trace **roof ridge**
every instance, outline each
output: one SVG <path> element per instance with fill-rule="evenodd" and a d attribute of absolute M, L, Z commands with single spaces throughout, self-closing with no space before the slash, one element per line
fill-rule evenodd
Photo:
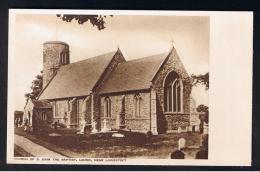
<path fill-rule="evenodd" d="M 167 54 L 170 54 L 166 52 L 162 53 L 160 53 L 156 54 L 143 57 L 129 60 L 125 61 L 128 62 L 136 61 L 148 58 L 155 56 L 159 56 L 165 54 L 167 57 Z M 166 58 L 166 57 L 165 56 L 165 58 Z"/>
<path fill-rule="evenodd" d="M 69 66 L 69 65 L 78 63 L 85 62 L 87 60 L 93 59 L 98 57 L 110 54 L 114 53 L 114 54 L 118 51 L 113 51 L 109 52 L 101 54 L 88 58 L 83 59 L 69 64 L 63 66 Z M 62 65 L 61 67 L 63 67 Z"/>
<path fill-rule="evenodd" d="M 151 85 L 151 81 L 155 73 L 168 56 L 170 54 L 167 52 L 148 56 L 141 58 L 128 61 L 127 61 L 123 63 L 119 63 L 118 66 L 103 86 L 101 90 L 102 95 L 103 94 L 115 92 L 119 92 L 126 91 L 144 89 L 150 89 Z M 113 84 L 116 82 L 118 84 Z"/>

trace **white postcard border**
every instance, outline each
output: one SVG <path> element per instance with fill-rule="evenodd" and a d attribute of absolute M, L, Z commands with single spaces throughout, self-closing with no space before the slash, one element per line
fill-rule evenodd
<path fill-rule="evenodd" d="M 253 39 L 253 12 L 219 12 L 197 11 L 142 11 L 120 10 L 41 10 L 11 9 L 9 12 L 9 44 L 8 49 L 9 53 L 8 62 L 8 113 L 7 118 L 8 122 L 7 129 L 7 163 L 30 164 L 76 164 L 119 165 L 186 165 L 247 166 L 251 165 L 252 116 L 252 73 Z M 14 109 L 12 102 L 14 102 L 14 96 L 13 91 L 15 87 L 13 74 L 15 57 L 14 51 L 15 15 L 19 13 L 38 14 L 64 14 L 94 14 L 96 13 L 106 15 L 156 15 L 197 16 L 210 16 L 210 78 L 209 101 L 209 119 L 210 123 L 209 132 L 209 160 L 194 160 L 186 159 L 182 160 L 162 159 L 123 159 L 112 158 L 106 159 L 104 158 L 102 162 L 98 161 L 78 161 L 83 158 L 66 158 L 69 160 L 58 161 L 52 160 L 43 160 L 43 158 L 32 158 L 24 159 L 14 158 L 14 119 L 13 115 Z"/>

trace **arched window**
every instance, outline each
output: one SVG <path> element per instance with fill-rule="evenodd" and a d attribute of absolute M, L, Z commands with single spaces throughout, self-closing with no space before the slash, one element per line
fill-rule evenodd
<path fill-rule="evenodd" d="M 138 94 L 137 93 L 134 97 L 134 113 L 135 117 L 140 117 L 141 115 L 140 110 L 141 112 L 140 108 L 141 110 L 141 101 L 142 99 L 140 95 Z"/>
<path fill-rule="evenodd" d="M 104 117 L 109 117 L 110 119 L 111 115 L 111 99 L 108 97 L 107 96 L 104 100 Z"/>
<path fill-rule="evenodd" d="M 43 112 L 42 111 L 41 120 L 45 121 L 47 118 L 46 114 L 47 113 Z"/>
<path fill-rule="evenodd" d="M 69 105 L 70 107 L 69 111 L 70 115 L 70 123 L 73 124 L 77 124 L 78 120 L 78 115 L 77 110 L 78 112 L 78 107 L 77 102 L 78 102 L 77 98 L 74 97 L 72 100 L 71 99 L 69 103 L 71 104 Z M 61 111 L 62 106 L 58 107 L 61 109 L 58 109 L 61 114 L 58 116 L 62 116 L 65 114 L 63 114 L 64 112 L 61 113 L 60 111 Z M 59 105 L 58 103 L 57 105 Z"/>
<path fill-rule="evenodd" d="M 124 127 L 125 125 L 125 96 L 122 96 L 121 107 L 121 109 L 119 121 L 119 127 Z"/>
<path fill-rule="evenodd" d="M 122 98 L 121 107 L 122 105 L 121 109 L 121 113 L 125 113 L 125 96 L 123 96 Z"/>
<path fill-rule="evenodd" d="M 182 82 L 177 73 L 176 72 L 172 72 L 168 74 L 165 80 L 164 87 L 165 93 L 164 98 L 165 96 L 165 112 L 182 112 L 182 93 L 183 89 Z"/>
<path fill-rule="evenodd" d="M 67 64 L 67 53 L 63 52 L 61 52 L 60 55 L 60 63 L 63 64 Z"/>

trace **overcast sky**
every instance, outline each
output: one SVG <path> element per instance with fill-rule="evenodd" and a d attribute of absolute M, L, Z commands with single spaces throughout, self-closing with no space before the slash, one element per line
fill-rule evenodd
<path fill-rule="evenodd" d="M 70 46 L 70 52 L 71 62 L 73 62 L 98 55 L 106 52 L 115 51 L 119 47 L 127 60 L 129 60 L 164 52 L 169 52 L 171 45 L 171 40 L 174 40 L 174 45 L 186 69 L 189 74 L 203 74 L 209 71 L 209 17 L 155 16 L 115 16 L 106 18 L 106 29 L 100 31 L 89 23 L 80 25 L 75 22 L 67 23 L 61 20 L 54 15 L 24 14 L 17 14 L 15 25 L 15 33 L 15 77 L 16 87 L 15 94 L 16 98 L 15 107 L 18 110 L 23 110 L 25 99 L 24 94 L 30 91 L 31 82 L 34 78 L 42 69 L 42 44 L 47 41 L 51 41 L 55 40 L 67 42 Z M 208 104 L 208 94 L 203 87 L 198 87 L 193 90 L 192 94 L 198 104 Z"/>

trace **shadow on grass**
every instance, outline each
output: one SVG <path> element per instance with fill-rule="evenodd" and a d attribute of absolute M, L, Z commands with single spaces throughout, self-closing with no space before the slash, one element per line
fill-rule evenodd
<path fill-rule="evenodd" d="M 133 132 L 125 131 L 117 131 L 125 136 L 123 137 L 112 137 L 112 133 L 100 133 L 85 135 L 80 135 L 76 134 L 77 130 L 67 129 L 59 129 L 57 132 L 52 129 L 43 132 L 33 133 L 23 131 L 20 127 L 15 130 L 15 134 L 21 135 L 39 144 L 65 156 L 72 157 L 106 158 L 116 157 L 127 158 L 145 157 L 152 158 L 169 158 L 169 156 L 172 151 L 177 149 L 177 143 L 178 139 L 182 137 L 186 139 L 186 143 L 187 147 L 196 145 L 199 146 L 201 136 L 197 133 L 193 133 L 165 134 L 147 137 L 147 135 L 142 133 Z M 194 148 L 188 148 L 184 151 L 188 158 L 194 159 L 196 152 L 200 149 Z M 49 136 L 49 134 L 54 132 L 60 134 L 60 136 Z"/>

